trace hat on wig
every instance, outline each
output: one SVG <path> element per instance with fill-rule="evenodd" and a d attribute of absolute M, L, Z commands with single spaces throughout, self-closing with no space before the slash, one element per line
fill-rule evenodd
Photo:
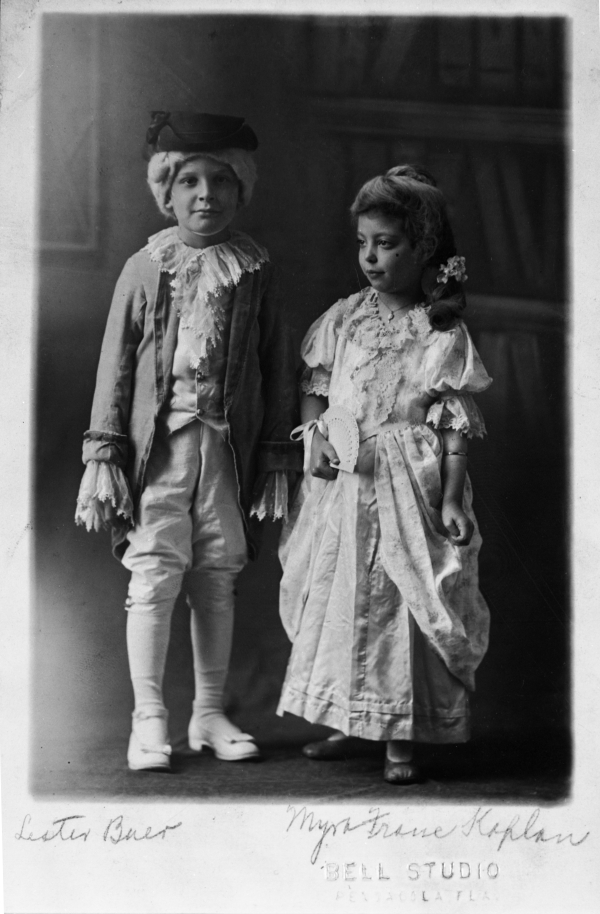
<path fill-rule="evenodd" d="M 227 165 L 232 169 L 240 183 L 240 204 L 245 205 L 249 202 L 257 176 L 256 167 L 252 153 L 258 147 L 258 140 L 252 129 L 243 118 L 199 113 L 154 111 L 146 136 L 148 163 L 148 183 L 161 212 L 168 217 L 174 217 L 170 200 L 171 188 L 176 175 L 184 162 L 199 156 L 206 157 Z"/>

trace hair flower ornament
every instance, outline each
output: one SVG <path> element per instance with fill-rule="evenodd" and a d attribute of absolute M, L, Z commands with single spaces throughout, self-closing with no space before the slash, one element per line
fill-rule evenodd
<path fill-rule="evenodd" d="M 466 272 L 466 268 L 465 257 L 461 256 L 454 256 L 449 258 L 446 263 L 440 265 L 440 272 L 437 277 L 437 282 L 447 283 L 449 278 L 454 277 L 459 282 L 463 282 L 468 279 Z"/>

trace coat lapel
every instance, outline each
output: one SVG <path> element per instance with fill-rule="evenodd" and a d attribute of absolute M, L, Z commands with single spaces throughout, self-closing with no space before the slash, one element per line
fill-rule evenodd
<path fill-rule="evenodd" d="M 247 352 L 252 326 L 258 310 L 260 282 L 262 270 L 250 273 L 245 271 L 236 289 L 233 306 L 224 394 L 224 403 L 226 410 L 233 400 Z"/>
<path fill-rule="evenodd" d="M 155 370 L 157 406 L 158 411 L 166 399 L 169 388 L 178 332 L 179 318 L 175 309 L 172 305 L 169 290 L 169 274 L 157 269 L 157 276 L 153 277 L 153 283 L 149 286 L 153 291 L 153 299 L 148 302 L 153 317 L 155 345 Z"/>

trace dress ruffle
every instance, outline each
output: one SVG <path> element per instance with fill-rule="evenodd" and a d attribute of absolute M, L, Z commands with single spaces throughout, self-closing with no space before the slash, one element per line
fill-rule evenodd
<path fill-rule="evenodd" d="M 87 531 L 106 529 L 119 525 L 133 526 L 133 505 L 129 485 L 123 471 L 117 466 L 110 462 L 92 460 L 88 462 L 79 489 L 75 519 L 76 523 L 86 527 Z"/>
<path fill-rule="evenodd" d="M 286 471 L 273 471 L 267 473 L 259 495 L 255 498 L 250 511 L 250 516 L 256 516 L 260 521 L 266 518 L 287 520 L 288 512 L 288 483 Z M 259 483 L 259 491 L 261 487 Z"/>
<path fill-rule="evenodd" d="M 330 371 L 318 365 L 316 368 L 312 369 L 308 367 L 304 369 L 300 379 L 300 388 L 303 394 L 328 397 L 331 378 L 331 371 Z"/>
<path fill-rule="evenodd" d="M 451 428 L 469 437 L 482 437 L 487 433 L 483 417 L 471 394 L 445 396 L 430 407 L 425 421 L 436 429 Z"/>

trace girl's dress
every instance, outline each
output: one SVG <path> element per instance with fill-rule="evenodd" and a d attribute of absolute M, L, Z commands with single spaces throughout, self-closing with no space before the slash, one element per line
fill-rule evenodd
<path fill-rule="evenodd" d="M 474 672 L 488 648 L 489 611 L 478 587 L 477 555 L 482 541 L 471 509 L 472 493 L 466 478 L 463 508 L 476 525 L 470 545 L 458 548 L 447 539 L 441 519 L 442 487 L 442 428 L 456 428 L 470 437 L 485 434 L 483 419 L 471 396 L 491 383 L 462 321 L 446 332 L 432 331 L 425 306 L 417 306 L 391 324 L 380 317 L 376 292 L 369 288 L 336 304 L 312 325 L 303 342 L 303 392 L 327 397 L 330 405 L 343 405 L 355 415 L 360 434 L 359 460 L 374 454 L 374 470 L 339 474 L 333 482 L 306 476 L 282 535 L 280 555 L 284 571 L 281 587 L 281 618 L 293 646 L 278 709 L 356 736 L 376 740 L 403 739 L 432 742 L 455 742 L 469 739 L 467 690 L 474 689 Z"/>

